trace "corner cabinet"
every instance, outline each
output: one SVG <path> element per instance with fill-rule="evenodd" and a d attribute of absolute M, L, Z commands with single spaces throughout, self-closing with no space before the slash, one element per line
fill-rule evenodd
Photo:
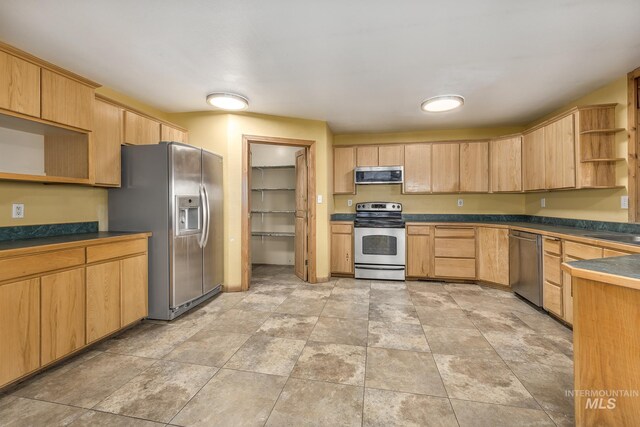
<path fill-rule="evenodd" d="M 349 221 L 333 221 L 331 224 L 331 273 L 338 275 L 354 275 L 354 244 L 353 223 Z"/>
<path fill-rule="evenodd" d="M 89 345 L 147 316 L 147 234 L 133 235 L 2 251 L 0 257 L 0 340 L 2 347 L 0 354 L 0 387 L 3 387 L 66 357 Z"/>

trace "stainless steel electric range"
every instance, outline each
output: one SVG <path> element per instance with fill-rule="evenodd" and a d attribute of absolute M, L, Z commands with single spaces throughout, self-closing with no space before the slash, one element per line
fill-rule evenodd
<path fill-rule="evenodd" d="M 402 204 L 394 202 L 368 202 L 356 204 L 356 218 L 354 223 L 355 271 L 355 277 L 365 279 L 404 280 L 406 260 L 405 251 L 405 222 L 402 218 Z"/>

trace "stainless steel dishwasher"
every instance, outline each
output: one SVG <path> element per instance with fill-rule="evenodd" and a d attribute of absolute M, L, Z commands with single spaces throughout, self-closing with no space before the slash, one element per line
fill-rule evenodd
<path fill-rule="evenodd" d="M 542 251 L 542 240 L 541 236 L 533 233 L 511 230 L 509 237 L 510 251 L 509 250 L 510 262 L 510 284 L 514 292 L 541 308 L 543 301 Z"/>

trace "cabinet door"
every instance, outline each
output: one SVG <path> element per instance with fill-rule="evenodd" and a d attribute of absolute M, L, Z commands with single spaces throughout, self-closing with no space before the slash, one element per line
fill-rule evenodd
<path fill-rule="evenodd" d="M 160 140 L 160 123 L 153 120 L 130 111 L 124 111 L 124 143 L 134 145 L 142 145 L 157 144 Z"/>
<path fill-rule="evenodd" d="M 517 137 L 493 140 L 490 143 L 490 156 L 491 188 L 491 192 L 517 192 L 522 191 L 522 138 L 518 135 Z"/>
<path fill-rule="evenodd" d="M 363 146 L 356 148 L 356 164 L 358 167 L 363 166 L 379 166 L 379 155 L 378 146 Z"/>
<path fill-rule="evenodd" d="M 460 144 L 460 192 L 488 192 L 489 188 L 489 146 L 488 142 L 466 142 Z"/>
<path fill-rule="evenodd" d="M 431 254 L 431 247 L 430 228 L 425 225 L 407 225 L 407 247 L 406 274 L 408 277 L 427 278 L 431 275 L 431 266 L 433 262 Z"/>
<path fill-rule="evenodd" d="M 40 287 L 39 278 L 0 285 L 0 341 L 2 348 L 0 352 L 0 387 L 40 367 Z"/>
<path fill-rule="evenodd" d="M 110 186 L 120 186 L 121 174 L 121 154 L 122 132 L 122 109 L 114 105 L 96 99 L 94 105 L 94 130 L 92 134 L 94 147 L 95 183 Z"/>
<path fill-rule="evenodd" d="M 353 234 L 332 233 L 331 238 L 331 272 L 339 274 L 354 274 L 353 253 Z"/>
<path fill-rule="evenodd" d="M 540 128 L 530 133 L 523 135 L 522 144 L 522 157 L 523 187 L 524 191 L 541 190 L 545 188 L 545 155 L 544 132 L 544 128 Z"/>
<path fill-rule="evenodd" d="M 333 166 L 334 178 L 334 194 L 355 194 L 354 171 L 356 163 L 356 149 L 353 147 L 335 147 L 334 150 Z"/>
<path fill-rule="evenodd" d="M 79 268 L 41 277 L 41 363 L 45 365 L 66 355 L 81 347 L 85 344 L 85 268 Z"/>
<path fill-rule="evenodd" d="M 94 90 L 90 87 L 71 79 L 43 68 L 42 70 L 41 95 L 41 118 L 63 124 L 87 130 L 92 130 L 93 122 Z"/>
<path fill-rule="evenodd" d="M 378 147 L 378 166 L 404 166 L 404 146 L 399 144 L 395 144 L 393 145 L 386 145 Z"/>
<path fill-rule="evenodd" d="M 187 141 L 187 133 L 180 130 L 170 126 L 163 123 L 161 125 L 161 136 L 160 140 L 163 141 L 175 142 L 186 143 Z"/>
<path fill-rule="evenodd" d="M 1 51 L 0 52 L 0 108 L 36 117 L 40 117 L 40 67 Z"/>
<path fill-rule="evenodd" d="M 545 126 L 544 131 L 545 161 L 545 185 L 547 189 L 570 188 L 575 186 L 575 148 L 574 125 L 574 117 L 573 114 Z"/>
<path fill-rule="evenodd" d="M 427 193 L 431 192 L 431 152 L 432 148 L 431 144 L 423 143 L 425 144 L 409 144 L 404 146 L 404 182 L 403 193 Z"/>
<path fill-rule="evenodd" d="M 147 254 L 134 257 L 124 259 L 120 261 L 121 277 L 122 308 L 121 323 L 123 327 L 148 315 L 148 279 Z"/>
<path fill-rule="evenodd" d="M 86 303 L 86 326 L 87 342 L 89 343 L 101 338 L 119 329 L 121 318 L 120 273 L 120 261 L 114 261 L 106 263 L 86 267 L 86 290 L 87 294 Z"/>
<path fill-rule="evenodd" d="M 459 173 L 460 159 L 459 144 L 455 143 L 446 143 L 442 144 L 432 144 L 432 189 L 434 193 L 450 193 L 459 191 Z"/>
<path fill-rule="evenodd" d="M 477 279 L 498 284 L 509 287 L 509 229 L 478 227 L 476 236 L 478 249 L 477 252 Z"/>

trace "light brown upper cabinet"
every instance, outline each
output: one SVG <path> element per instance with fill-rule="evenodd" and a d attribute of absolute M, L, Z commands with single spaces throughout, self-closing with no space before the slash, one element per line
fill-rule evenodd
<path fill-rule="evenodd" d="M 142 145 L 157 144 L 160 140 L 160 122 L 151 119 L 131 111 L 124 110 L 124 143 L 132 145 Z"/>
<path fill-rule="evenodd" d="M 545 129 L 541 127 L 529 133 L 524 133 L 522 141 L 522 159 L 523 187 L 524 191 L 541 190 L 545 189 L 545 146 L 544 135 Z"/>
<path fill-rule="evenodd" d="M 161 136 L 160 140 L 163 141 L 187 143 L 187 133 L 181 130 L 163 123 L 161 125 Z"/>
<path fill-rule="evenodd" d="M 355 194 L 354 171 L 356 163 L 356 147 L 334 147 L 334 156 L 333 163 L 334 167 L 333 174 L 334 194 Z"/>
<path fill-rule="evenodd" d="M 447 193 L 458 192 L 460 187 L 460 143 L 439 143 L 432 145 L 432 191 L 435 193 Z"/>
<path fill-rule="evenodd" d="M 431 159 L 432 145 L 428 143 L 420 143 L 418 144 L 408 144 L 404 145 L 404 193 L 427 193 L 431 192 Z"/>
<path fill-rule="evenodd" d="M 462 142 L 460 145 L 460 192 L 489 192 L 489 142 Z"/>
<path fill-rule="evenodd" d="M 522 191 L 522 136 L 518 136 L 495 139 L 490 142 L 491 188 L 491 192 L 518 192 Z"/>
<path fill-rule="evenodd" d="M 356 164 L 358 167 L 365 166 L 402 166 L 404 163 L 404 146 L 401 144 L 393 144 L 391 145 L 369 146 L 358 146 L 356 149 Z"/>
<path fill-rule="evenodd" d="M 576 183 L 575 174 L 575 145 L 574 122 L 574 115 L 571 114 L 563 118 L 554 121 L 544 127 L 545 170 L 545 189 L 551 189 L 570 188 L 575 187 Z"/>
<path fill-rule="evenodd" d="M 378 147 L 378 166 L 404 166 L 404 146 L 399 144 L 395 144 L 393 145 L 382 145 Z"/>
<path fill-rule="evenodd" d="M 360 167 L 363 166 L 378 166 L 379 158 L 379 152 L 377 146 L 360 146 L 356 148 L 356 166 Z"/>
<path fill-rule="evenodd" d="M 86 130 L 92 130 L 93 118 L 94 88 L 62 75 L 46 69 L 42 69 L 41 80 L 41 117 L 50 121 Z"/>
<path fill-rule="evenodd" d="M 40 67 L 24 60 L 4 52 L 0 51 L 0 108 L 36 117 L 40 117 Z"/>
<path fill-rule="evenodd" d="M 94 123 L 93 140 L 94 146 L 95 184 L 107 186 L 120 186 L 121 174 L 121 154 L 122 132 L 122 109 L 118 106 L 96 99 L 94 106 Z"/>

